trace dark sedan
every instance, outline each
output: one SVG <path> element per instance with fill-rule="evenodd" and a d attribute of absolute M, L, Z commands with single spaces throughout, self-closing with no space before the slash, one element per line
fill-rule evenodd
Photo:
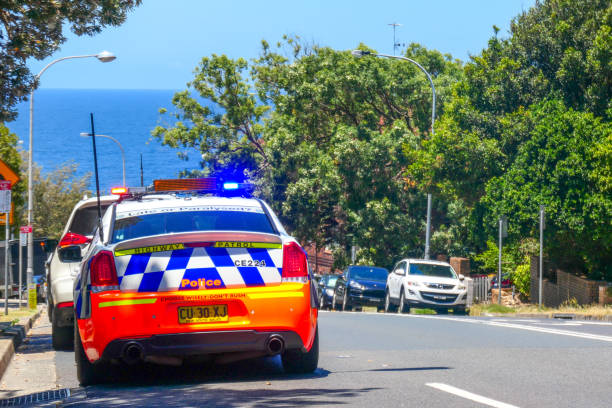
<path fill-rule="evenodd" d="M 334 291 L 335 285 L 339 275 L 324 275 L 319 282 L 319 308 L 321 309 L 330 308 L 332 302 Z"/>
<path fill-rule="evenodd" d="M 337 280 L 332 300 L 332 308 L 348 311 L 354 307 L 359 309 L 363 306 L 376 306 L 379 311 L 384 309 L 385 290 L 388 270 L 384 268 L 373 266 L 349 266 Z"/>

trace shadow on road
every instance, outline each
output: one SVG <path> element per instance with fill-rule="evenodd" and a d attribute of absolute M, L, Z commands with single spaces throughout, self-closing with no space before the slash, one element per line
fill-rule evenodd
<path fill-rule="evenodd" d="M 325 382 L 314 388 L 307 388 L 301 382 L 308 380 L 326 378 L 331 372 L 320 368 L 311 374 L 291 375 L 284 373 L 279 357 L 270 357 L 224 365 L 202 364 L 173 367 L 146 365 L 132 367 L 126 366 L 114 367 L 109 373 L 111 381 L 107 384 L 75 390 L 74 397 L 64 402 L 64 406 L 220 406 L 228 407 L 247 406 L 267 406 L 284 407 L 322 405 L 347 405 L 359 395 L 373 391 L 379 388 L 357 388 L 325 387 Z"/>

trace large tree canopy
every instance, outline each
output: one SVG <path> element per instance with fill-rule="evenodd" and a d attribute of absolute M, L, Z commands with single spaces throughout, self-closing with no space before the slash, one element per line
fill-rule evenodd
<path fill-rule="evenodd" d="M 28 58 L 43 59 L 53 54 L 66 39 L 64 35 L 65 25 L 69 25 L 72 32 L 78 35 L 93 35 L 99 33 L 104 27 L 120 25 L 125 21 L 127 12 L 140 4 L 142 0 L 83 0 L 65 1 L 43 0 L 0 0 L 0 123 L 14 119 L 16 113 L 13 106 L 25 99 L 32 87 L 36 86 L 32 75 L 26 65 Z"/>
<path fill-rule="evenodd" d="M 513 19 L 508 38 L 492 37 L 485 49 L 464 65 L 447 56 L 412 43 L 405 52 L 433 75 L 439 102 L 435 135 L 430 131 L 431 93 L 428 81 L 414 64 L 372 57 L 356 59 L 348 52 L 306 44 L 292 37 L 272 46 L 264 41 L 261 56 L 253 62 L 214 55 L 203 59 L 188 89 L 175 95 L 176 125 L 156 128 L 154 134 L 165 144 L 175 147 L 196 147 L 202 153 L 204 173 L 250 177 L 297 237 L 318 246 L 333 244 L 344 263 L 349 245 L 359 245 L 359 261 L 388 266 L 400 257 L 423 255 L 426 192 L 434 192 L 432 253 L 469 256 L 485 265 L 492 252 L 487 243 L 496 236 L 497 218 L 504 213 L 510 220 L 510 236 L 506 247 L 522 291 L 529 291 L 525 257 L 538 249 L 534 244 L 540 203 L 547 206 L 546 251 L 555 263 L 574 271 L 611 280 L 612 229 L 611 142 L 612 87 L 611 36 L 612 3 L 607 0 L 545 0 Z"/>
<path fill-rule="evenodd" d="M 176 123 L 171 127 L 158 127 L 153 132 L 164 144 L 179 148 L 194 147 L 201 151 L 205 171 L 217 175 L 248 176 L 260 186 L 259 190 L 273 205 L 293 233 L 305 243 L 312 243 L 319 247 L 332 243 L 341 247 L 359 245 L 361 261 L 389 266 L 400 253 L 423 254 L 422 239 L 426 199 L 413 178 L 405 174 L 412 157 L 403 152 L 415 152 L 430 135 L 431 89 L 428 80 L 417 67 L 407 62 L 374 58 L 356 58 L 347 51 L 336 51 L 326 47 L 307 46 L 297 38 L 285 38 L 274 47 L 264 41 L 261 56 L 250 63 L 215 55 L 203 58 L 188 89 L 174 96 Z M 433 75 L 438 91 L 438 112 L 442 112 L 451 87 L 461 74 L 461 64 L 447 56 L 412 43 L 406 53 L 418 61 Z"/>

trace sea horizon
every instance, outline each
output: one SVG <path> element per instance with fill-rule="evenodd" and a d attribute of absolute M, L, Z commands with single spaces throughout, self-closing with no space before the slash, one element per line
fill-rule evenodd
<path fill-rule="evenodd" d="M 82 132 L 91 133 L 90 112 L 94 114 L 95 133 L 112 136 L 120 142 L 125 151 L 126 161 L 126 185 L 140 186 L 140 153 L 143 157 L 144 185 L 151 184 L 155 178 L 176 178 L 181 170 L 200 168 L 200 154 L 194 149 L 174 149 L 164 146 L 156 139 L 151 136 L 151 131 L 159 124 L 172 125 L 174 121 L 170 114 L 160 115 L 158 111 L 163 107 L 173 112 L 172 97 L 179 90 L 157 89 L 100 89 L 40 88 L 34 93 L 34 162 L 42 168 L 42 173 L 46 174 L 67 163 L 73 162 L 78 165 L 76 175 L 81 177 L 90 172 L 89 190 L 95 191 L 92 145 L 90 138 L 79 136 Z M 108 194 L 111 187 L 122 185 L 122 166 L 120 149 L 114 142 L 106 138 L 97 138 L 98 164 L 100 179 L 101 194 Z M 4 124 L 23 141 L 20 145 L 27 152 L 29 135 L 29 100 L 18 105 L 18 115 L 17 120 Z M 188 152 L 189 160 L 183 160 L 176 155 L 180 151 Z"/>

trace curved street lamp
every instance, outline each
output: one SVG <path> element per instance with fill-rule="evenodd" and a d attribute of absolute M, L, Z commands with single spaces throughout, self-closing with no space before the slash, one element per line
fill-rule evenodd
<path fill-rule="evenodd" d="M 33 220 L 33 140 L 34 92 L 35 88 L 33 87 L 30 93 L 30 101 L 29 140 L 28 165 L 28 203 L 27 216 L 28 226 L 32 226 Z M 69 59 L 92 58 L 96 58 L 103 63 L 110 62 L 116 59 L 115 55 L 108 51 L 103 51 L 97 54 L 62 57 L 51 62 L 44 67 L 34 78 L 37 83 L 44 72 L 53 65 L 61 61 Z M 28 235 L 27 250 L 27 266 L 26 270 L 28 289 L 29 290 L 32 283 L 33 269 L 33 231 Z"/>
<path fill-rule="evenodd" d="M 126 187 L 126 180 L 125 159 L 125 154 L 124 150 L 122 146 L 118 140 L 108 135 L 96 134 L 95 137 L 100 137 L 107 138 L 115 142 L 118 146 L 121 152 L 122 157 L 123 171 L 123 187 Z M 91 137 L 92 135 L 91 133 L 83 132 L 79 134 L 82 137 Z"/>
<path fill-rule="evenodd" d="M 432 105 L 431 128 L 432 135 L 435 135 L 434 129 L 436 105 L 436 96 L 434 83 L 429 73 L 416 61 L 406 57 L 400 56 L 373 53 L 369 51 L 358 50 L 354 50 L 350 53 L 355 57 L 372 56 L 403 60 L 403 61 L 407 61 L 417 66 L 427 77 L 430 83 L 432 90 Z M 427 195 L 428 200 L 427 207 L 427 217 L 426 238 L 424 259 L 429 259 L 430 238 L 431 220 L 431 213 L 432 197 L 430 192 Z"/>

